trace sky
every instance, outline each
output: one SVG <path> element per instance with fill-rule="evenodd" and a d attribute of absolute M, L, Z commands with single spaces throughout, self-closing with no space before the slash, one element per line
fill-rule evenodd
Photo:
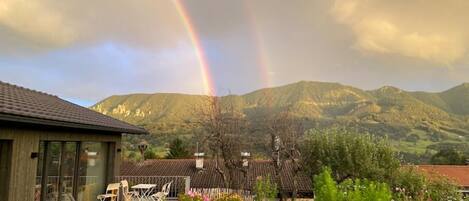
<path fill-rule="evenodd" d="M 337 82 L 365 89 L 373 89 L 389 85 L 412 91 L 441 91 L 469 81 L 469 11 L 469 1 L 463 0 L 299 0 L 170 0 L 104 0 L 100 1 L 82 0 L 71 1 L 51 0 L 0 0 L 0 80 L 6 82 L 50 93 L 84 106 L 89 106 L 109 96 L 117 94 L 170 92 L 179 93 L 224 95 L 229 94 L 242 94 L 261 88 L 276 86 L 305 80 L 331 82 Z"/>

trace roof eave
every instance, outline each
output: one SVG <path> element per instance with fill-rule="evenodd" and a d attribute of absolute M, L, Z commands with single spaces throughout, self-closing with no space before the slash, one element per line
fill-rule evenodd
<path fill-rule="evenodd" d="M 86 124 L 77 123 L 46 119 L 36 118 L 24 116 L 14 115 L 10 114 L 0 113 L 0 120 L 12 122 L 26 123 L 30 124 L 43 125 L 58 127 L 73 128 L 91 130 L 104 131 L 118 133 L 122 134 L 126 134 L 145 135 L 150 133 L 143 128 L 137 127 L 134 129 L 127 129 L 111 127 L 102 126 Z"/>

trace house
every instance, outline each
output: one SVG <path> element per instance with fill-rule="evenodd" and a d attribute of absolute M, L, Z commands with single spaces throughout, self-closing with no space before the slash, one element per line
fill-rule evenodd
<path fill-rule="evenodd" d="M 417 165 L 416 168 L 421 171 L 426 175 L 430 177 L 434 176 L 432 175 L 437 175 L 445 177 L 449 179 L 459 186 L 461 192 L 465 194 L 469 194 L 469 165 Z"/>
<path fill-rule="evenodd" d="M 222 178 L 215 168 L 216 166 L 215 160 L 180 159 L 155 159 L 137 163 L 133 162 L 122 162 L 120 175 L 123 177 L 140 177 L 185 176 L 190 178 L 190 188 L 197 191 L 201 189 L 224 189 L 224 183 Z M 265 160 L 252 160 L 244 163 L 247 170 L 246 180 L 240 171 L 234 177 L 236 183 L 241 184 L 243 179 L 245 184 L 243 190 L 252 191 L 256 181 L 260 177 L 274 176 L 274 168 L 271 161 Z M 286 163 L 281 174 L 282 184 L 281 189 L 291 196 L 293 189 L 293 168 L 291 163 Z M 310 178 L 303 174 L 299 174 L 297 178 L 298 183 L 297 187 L 298 197 L 312 197 L 313 193 L 312 188 L 312 182 Z"/>
<path fill-rule="evenodd" d="M 55 96 L 2 82 L 0 82 L 0 201 L 45 201 L 54 200 L 69 201 L 72 197 L 79 201 L 95 201 L 97 194 L 103 193 L 108 182 L 112 181 L 114 177 L 120 170 L 120 147 L 122 134 L 144 134 L 148 133 L 143 129 L 120 121 L 66 101 Z"/>

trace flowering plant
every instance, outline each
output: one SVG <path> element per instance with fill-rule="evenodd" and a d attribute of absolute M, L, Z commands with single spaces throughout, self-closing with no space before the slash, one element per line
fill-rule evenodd
<path fill-rule="evenodd" d="M 210 201 L 210 198 L 208 196 L 204 195 L 201 194 L 197 192 L 190 191 L 186 194 L 179 194 L 178 199 L 180 201 Z"/>

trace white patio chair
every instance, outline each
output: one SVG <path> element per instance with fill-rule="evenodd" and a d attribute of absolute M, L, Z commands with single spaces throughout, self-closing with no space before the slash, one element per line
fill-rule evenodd
<path fill-rule="evenodd" d="M 139 194 L 137 193 L 139 192 L 133 191 L 129 191 L 129 185 L 127 180 L 123 180 L 121 181 L 122 191 L 124 201 L 132 201 L 132 198 L 137 198 Z"/>
<path fill-rule="evenodd" d="M 164 201 L 169 194 L 171 185 L 173 181 L 169 182 L 163 185 L 162 189 L 161 191 L 156 193 L 152 195 L 151 196 L 152 200 L 157 201 Z"/>
<path fill-rule="evenodd" d="M 107 200 L 114 201 L 118 201 L 119 191 L 120 183 L 112 183 L 107 186 L 105 194 L 98 195 L 97 198 L 98 200 L 103 201 Z"/>

